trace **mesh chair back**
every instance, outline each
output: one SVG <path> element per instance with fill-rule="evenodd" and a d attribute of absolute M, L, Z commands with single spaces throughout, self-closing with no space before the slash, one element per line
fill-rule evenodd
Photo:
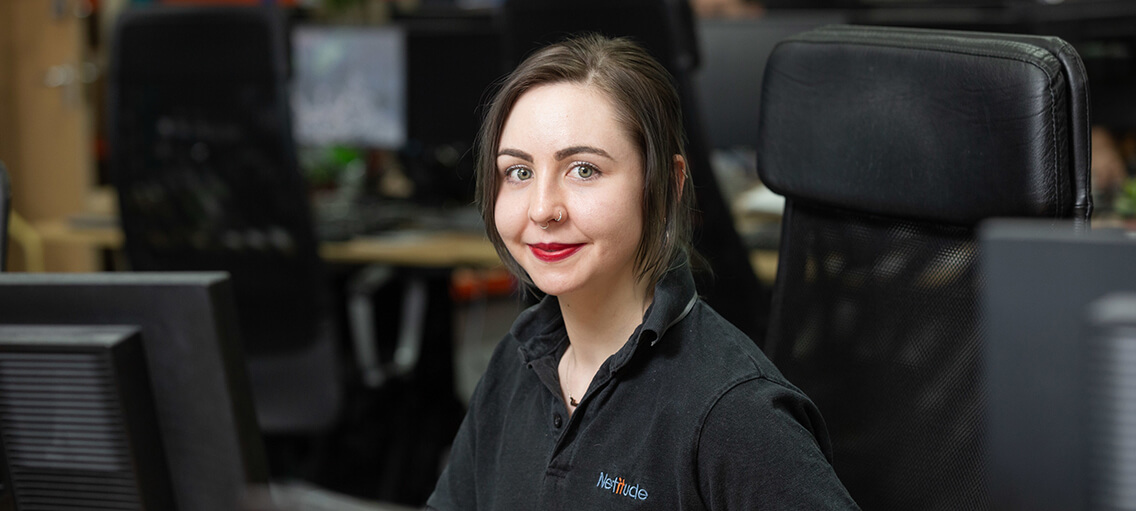
<path fill-rule="evenodd" d="M 976 268 L 975 226 L 985 218 L 997 216 L 1076 218 L 1086 227 L 1091 204 L 1088 189 L 1086 95 L 1079 60 L 1068 45 L 1057 39 L 954 32 L 836 26 L 819 29 L 783 41 L 770 57 L 763 92 L 758 169 L 767 185 L 787 197 L 779 268 L 766 351 L 786 376 L 815 400 L 824 415 L 833 441 L 835 470 L 864 509 L 984 509 L 990 506 L 984 476 L 981 363 L 983 333 L 976 300 L 982 283 Z"/>
<path fill-rule="evenodd" d="M 977 279 L 973 232 L 968 228 L 860 216 L 843 210 L 794 205 L 783 220 L 785 236 L 776 291 L 793 288 L 800 291 L 776 293 L 768 348 L 776 364 L 820 406 L 831 432 L 838 474 L 864 509 L 980 509 L 984 507 L 982 462 L 979 457 L 982 401 L 978 381 L 981 350 L 976 301 Z M 936 491 L 944 487 L 952 488 L 948 499 Z"/>
<path fill-rule="evenodd" d="M 289 350 L 316 339 L 324 289 L 305 182 L 297 167 L 285 87 L 285 43 L 282 20 L 274 9 L 218 7 L 160 8 L 126 11 L 119 23 L 112 57 L 110 107 L 113 180 L 119 192 L 127 256 L 134 270 L 225 270 L 231 273 L 247 350 L 252 354 Z"/>

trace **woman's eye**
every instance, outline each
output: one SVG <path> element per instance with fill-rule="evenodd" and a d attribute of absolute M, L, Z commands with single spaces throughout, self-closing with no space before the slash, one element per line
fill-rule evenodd
<path fill-rule="evenodd" d="M 530 179 L 532 176 L 532 170 L 521 166 L 514 166 L 506 169 L 505 172 L 506 177 L 522 181 Z"/>
<path fill-rule="evenodd" d="M 584 164 L 575 164 L 573 167 L 574 172 L 582 179 L 589 179 L 595 176 L 599 172 L 595 168 L 590 165 Z"/>

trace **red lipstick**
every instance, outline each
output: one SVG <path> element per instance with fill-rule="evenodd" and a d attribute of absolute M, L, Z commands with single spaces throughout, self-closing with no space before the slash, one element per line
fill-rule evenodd
<path fill-rule="evenodd" d="M 540 244 L 530 244 L 530 249 L 536 258 L 546 262 L 555 262 L 563 260 L 569 257 L 583 247 L 583 244 L 538 243 Z"/>

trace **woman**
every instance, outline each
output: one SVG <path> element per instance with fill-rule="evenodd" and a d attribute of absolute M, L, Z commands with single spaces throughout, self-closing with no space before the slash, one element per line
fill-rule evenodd
<path fill-rule="evenodd" d="M 543 48 L 524 61 L 506 80 L 492 102 L 480 135 L 478 198 L 489 236 L 508 268 L 548 295 L 541 303 L 523 312 L 496 350 L 453 445 L 450 461 L 427 505 L 434 509 L 848 509 L 856 507 L 832 471 L 823 420 L 811 402 L 779 374 L 754 343 L 698 299 L 688 265 L 690 196 L 678 96 L 665 70 L 638 46 L 626 40 L 587 36 Z"/>

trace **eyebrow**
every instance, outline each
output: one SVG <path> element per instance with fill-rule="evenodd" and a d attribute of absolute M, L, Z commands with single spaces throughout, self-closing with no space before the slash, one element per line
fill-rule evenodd
<path fill-rule="evenodd" d="M 519 150 L 513 149 L 503 149 L 498 152 L 498 157 L 503 156 L 513 156 L 521 159 L 531 163 L 533 162 L 533 157 L 527 153 Z"/>
<path fill-rule="evenodd" d="M 602 149 L 590 146 L 573 146 L 557 151 L 554 156 L 557 161 L 563 160 L 575 155 L 584 153 L 597 155 L 614 160 L 611 155 Z M 528 162 L 533 162 L 533 157 L 526 152 L 515 149 L 506 148 L 499 151 L 498 156 L 511 156 L 516 157 Z"/>
<path fill-rule="evenodd" d="M 599 148 L 588 146 L 572 146 L 556 152 L 555 155 L 556 160 L 560 161 L 577 154 L 586 153 L 598 155 L 609 159 L 613 159 L 607 152 Z"/>

